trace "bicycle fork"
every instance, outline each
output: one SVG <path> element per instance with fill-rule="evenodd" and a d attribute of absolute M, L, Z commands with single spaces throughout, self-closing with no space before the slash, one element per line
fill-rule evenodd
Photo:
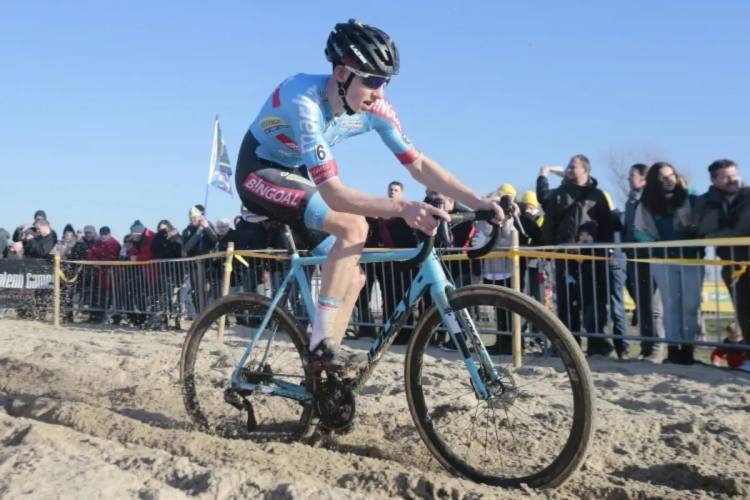
<path fill-rule="evenodd" d="M 466 339 L 470 340 L 472 346 L 479 357 L 479 362 L 484 373 L 488 374 L 489 381 L 496 381 L 500 377 L 480 337 L 473 321 L 466 309 L 454 311 L 450 303 L 449 295 L 454 289 L 451 283 L 446 280 L 432 284 L 430 292 L 434 303 L 454 343 L 458 348 L 459 353 L 463 356 L 465 364 L 470 374 L 473 388 L 477 397 L 482 400 L 488 399 L 490 394 L 478 369 Z"/>

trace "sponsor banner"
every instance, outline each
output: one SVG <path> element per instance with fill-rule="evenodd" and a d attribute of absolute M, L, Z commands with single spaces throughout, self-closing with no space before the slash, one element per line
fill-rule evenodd
<path fill-rule="evenodd" d="M 0 259 L 0 308 L 17 308 L 30 307 L 41 292 L 52 292 L 54 285 L 54 269 L 52 263 L 43 259 Z"/>

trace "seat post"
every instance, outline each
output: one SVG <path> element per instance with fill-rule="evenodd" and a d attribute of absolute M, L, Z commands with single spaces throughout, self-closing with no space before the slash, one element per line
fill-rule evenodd
<path fill-rule="evenodd" d="M 287 224 L 283 224 L 282 232 L 283 234 L 285 246 L 287 250 L 287 254 L 290 256 L 296 255 L 297 251 L 293 236 L 289 226 Z"/>

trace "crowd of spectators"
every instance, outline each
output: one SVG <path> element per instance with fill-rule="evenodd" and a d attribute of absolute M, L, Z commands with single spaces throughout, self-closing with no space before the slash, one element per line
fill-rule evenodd
<path fill-rule="evenodd" d="M 612 338 L 588 337 L 585 350 L 589 356 L 635 357 L 653 363 L 694 364 L 694 347 L 686 343 L 702 337 L 701 291 L 706 267 L 685 262 L 660 263 L 643 259 L 704 259 L 707 251 L 701 239 L 750 237 L 750 186 L 742 183 L 736 162 L 718 159 L 707 168 L 711 187 L 699 195 L 673 165 L 662 161 L 652 165 L 634 164 L 629 170 L 630 193 L 622 209 L 616 207 L 608 193 L 601 188 L 585 155 L 574 155 L 565 167 L 541 167 L 534 189 L 519 194 L 514 187 L 505 183 L 487 196 L 512 196 L 521 207 L 522 247 L 564 247 L 553 259 L 521 258 L 522 290 L 545 303 L 550 291 L 559 317 L 574 333 L 602 333 L 610 329 Z M 64 260 L 66 320 L 72 322 L 74 304 L 86 303 L 90 322 L 121 321 L 152 328 L 180 327 L 180 317 L 193 317 L 206 302 L 218 297 L 223 271 L 221 259 L 188 259 L 226 250 L 230 241 L 236 250 L 283 249 L 283 237 L 272 222 L 249 222 L 241 216 L 209 222 L 201 205 L 194 205 L 188 212 L 189 224 L 180 233 L 168 219 L 150 227 L 136 219 L 121 242 L 105 227 L 84 226 L 82 231 L 67 223 L 59 238 L 42 209 L 34 214 L 34 222 L 22 224 L 10 232 L 0 228 L 0 256 L 7 259 L 50 259 L 57 253 Z M 363 288 L 355 317 L 360 335 L 374 335 L 377 321 L 370 306 L 374 283 L 378 283 L 382 298 L 380 319 L 391 315 L 415 273 L 404 261 L 366 266 L 367 285 Z M 512 260 L 503 257 L 478 261 L 454 260 L 445 263 L 458 286 L 481 282 L 511 286 Z M 737 275 L 738 265 L 725 263 L 720 274 L 735 303 L 734 334 L 728 336 L 734 343 L 750 340 L 750 273 Z M 283 276 L 282 260 L 251 261 L 249 266 L 235 266 L 230 289 L 273 293 Z M 370 220 L 367 247 L 412 248 L 418 243 L 414 231 L 400 218 Z M 452 229 L 452 246 L 458 248 L 481 245 L 491 232 L 485 223 L 459 225 Z M 71 261 L 126 261 L 142 263 L 157 260 L 184 259 L 171 266 L 75 266 Z M 750 261 L 749 245 L 717 245 L 716 256 L 723 261 Z M 605 244 L 679 241 L 697 240 L 694 246 L 622 248 Z M 442 196 L 448 213 L 467 209 L 439 193 L 426 190 L 425 202 Z M 508 333 L 511 322 L 502 311 L 495 312 L 496 330 Z M 492 349 L 497 355 L 510 353 L 510 338 L 502 335 Z M 642 339 L 638 352 L 630 352 L 634 343 L 627 340 L 629 326 L 635 326 Z M 387 186 L 388 197 L 404 197 L 404 185 L 396 180 Z M 513 221 L 502 228 L 498 249 L 509 246 Z M 629 322 L 625 308 L 625 289 L 636 304 L 635 312 Z M 407 327 L 395 342 L 405 344 L 411 331 Z M 561 177 L 559 185 L 551 186 L 550 173 Z M 445 338 L 436 340 L 444 349 L 452 349 Z M 750 371 L 750 364 L 744 360 L 737 366 Z M 295 312 L 304 313 L 296 301 Z"/>

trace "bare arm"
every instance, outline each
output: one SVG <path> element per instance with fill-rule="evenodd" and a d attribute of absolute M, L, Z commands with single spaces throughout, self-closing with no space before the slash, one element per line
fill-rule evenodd
<path fill-rule="evenodd" d="M 415 180 L 428 187 L 446 196 L 451 198 L 473 210 L 479 209 L 483 207 L 484 199 L 472 190 L 460 182 L 456 177 L 439 165 L 439 164 L 422 153 L 414 162 L 406 165 L 405 166 Z"/>
<path fill-rule="evenodd" d="M 335 178 L 319 186 L 318 189 L 323 199 L 334 211 L 364 216 L 389 218 L 401 216 L 408 202 L 384 197 L 372 196 L 344 185 L 339 179 Z"/>

